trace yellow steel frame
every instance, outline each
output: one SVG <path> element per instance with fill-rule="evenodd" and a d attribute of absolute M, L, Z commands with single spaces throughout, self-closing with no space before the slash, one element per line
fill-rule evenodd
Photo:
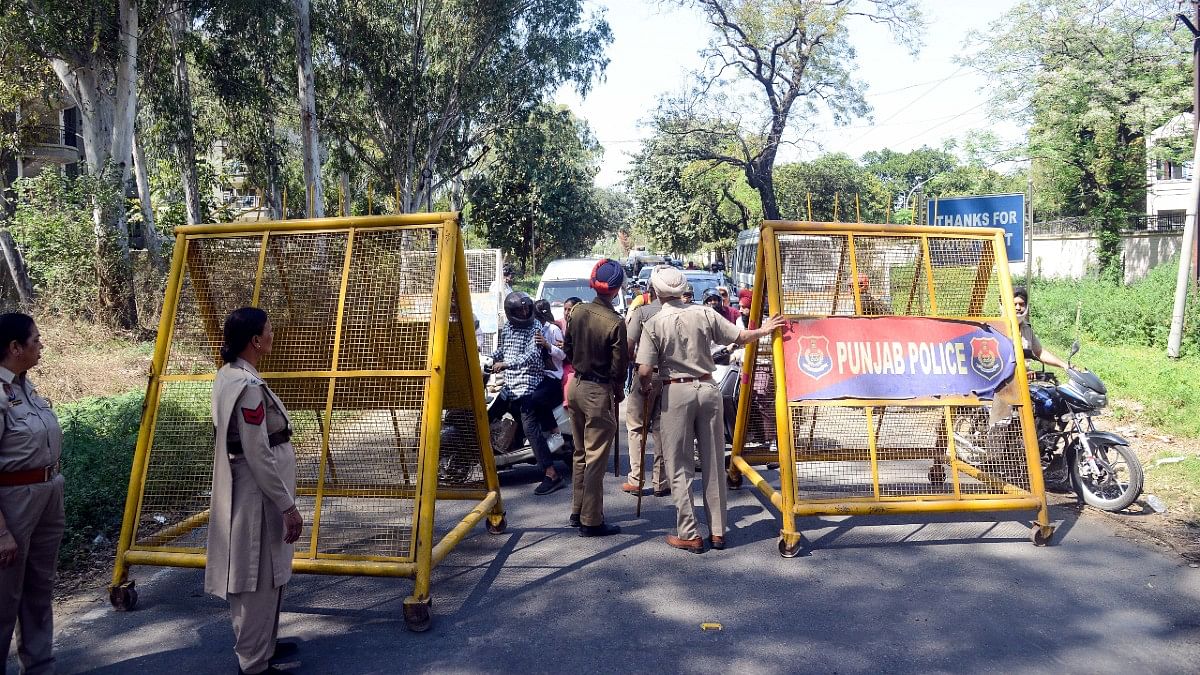
<path fill-rule="evenodd" d="M 413 593 L 404 600 L 406 605 L 429 603 L 431 570 L 485 517 L 496 532 L 504 529 L 505 515 L 490 441 L 478 352 L 466 348 L 469 384 L 486 489 L 438 488 L 438 468 L 452 301 L 457 305 L 460 327 L 474 324 L 466 262 L 455 212 L 185 226 L 176 228 L 176 240 L 127 493 L 126 504 L 110 590 L 128 584 L 129 569 L 133 564 L 204 568 L 206 553 L 163 545 L 208 523 L 207 509 L 138 542 L 136 535 L 163 382 L 213 380 L 214 374 L 166 374 L 190 240 L 236 236 L 261 237 L 252 304 L 258 304 L 270 236 L 278 234 L 341 232 L 347 233 L 346 253 L 342 263 L 332 363 L 329 371 L 263 373 L 264 378 L 328 378 L 328 387 L 323 412 L 320 464 L 316 482 L 299 485 L 298 493 L 316 498 L 308 550 L 295 552 L 293 570 L 300 573 L 407 577 L 415 579 Z M 437 273 L 426 370 L 338 370 L 338 359 L 350 266 L 356 232 L 437 228 Z M 418 451 L 419 472 L 415 488 L 356 490 L 325 485 L 334 389 L 338 379 L 358 376 L 427 377 L 426 396 L 421 413 L 423 434 Z M 414 527 L 415 537 L 410 557 L 317 553 L 323 498 L 355 496 L 415 499 Z M 437 542 L 433 541 L 437 499 L 477 501 L 473 509 Z M 462 344 L 475 344 L 464 334 Z"/>
<path fill-rule="evenodd" d="M 1053 531 L 1049 519 L 1043 478 L 1027 387 L 1017 387 L 1030 490 L 1010 484 L 959 459 L 950 428 L 952 406 L 979 404 L 975 397 L 947 397 L 936 402 L 852 399 L 848 400 L 788 402 L 782 334 L 772 335 L 774 394 L 777 440 L 779 472 L 779 488 L 774 487 L 752 464 L 768 460 L 761 452 L 751 456 L 746 450 L 752 379 L 757 358 L 758 342 L 746 345 L 728 476 L 737 484 L 744 476 L 781 513 L 780 548 L 795 549 L 803 539 L 795 521 L 799 516 L 897 514 L 1015 510 L 1036 510 L 1034 528 L 1044 542 Z M 796 454 L 790 412 L 792 407 L 841 406 L 864 407 L 867 424 L 868 447 L 859 460 L 869 462 L 873 487 L 871 497 L 799 500 L 796 488 L 798 462 L 829 460 L 828 455 Z M 945 460 L 951 469 L 952 494 L 894 496 L 880 495 L 877 440 L 874 425 L 879 408 L 896 404 L 939 407 L 945 411 L 948 441 Z M 765 221 L 761 229 L 750 317 L 761 317 L 765 301 L 770 316 L 783 312 L 779 233 L 819 233 L 845 235 L 851 273 L 858 271 L 854 239 L 856 235 L 919 237 L 932 317 L 949 318 L 939 315 L 929 253 L 928 237 L 991 240 L 994 251 L 1005 251 L 1002 229 L 776 221 Z M 952 317 L 983 321 L 1005 321 L 1010 336 L 1020 335 L 1012 300 L 1012 281 L 1002 255 L 988 262 L 997 266 L 1002 317 Z M 990 494 L 967 494 L 960 490 L 959 474 L 978 480 L 994 491 Z M 929 450 L 888 451 L 888 459 L 931 458 Z M 1027 377 L 1024 360 L 1017 357 L 1014 379 L 1021 384 Z M 861 311 L 860 289 L 853 283 L 856 310 Z M 988 283 L 990 272 L 981 283 Z"/>

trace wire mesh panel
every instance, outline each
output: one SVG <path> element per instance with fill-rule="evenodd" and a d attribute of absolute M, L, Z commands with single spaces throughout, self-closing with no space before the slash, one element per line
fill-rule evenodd
<path fill-rule="evenodd" d="M 454 291 L 490 285 L 497 263 L 475 265 L 478 278 L 455 273 L 466 262 L 454 226 L 439 218 L 404 216 L 255 225 L 193 227 L 179 235 L 135 466 L 113 588 L 124 582 L 126 552 L 135 551 L 166 564 L 179 564 L 182 558 L 156 558 L 152 555 L 205 554 L 215 438 L 210 402 L 226 314 L 240 306 L 259 306 L 269 314 L 274 333 L 273 348 L 256 366 L 264 380 L 288 410 L 297 465 L 297 504 L 307 525 L 295 547 L 297 560 L 312 561 L 308 571 L 320 571 L 322 561 L 432 565 L 429 540 L 420 544 L 421 519 L 432 520 L 437 488 L 483 499 L 489 521 L 502 518 L 493 464 L 483 459 L 484 445 L 474 420 L 483 400 L 471 383 L 479 381 L 469 314 Z M 437 463 L 436 484 L 425 482 L 424 462 Z M 483 517 L 477 508 L 466 517 L 472 524 Z M 428 580 L 413 596 L 428 598 Z"/>
<path fill-rule="evenodd" d="M 747 416 L 731 465 L 731 481 L 744 473 L 762 479 L 748 461 L 763 454 L 751 445 L 776 431 L 784 518 L 780 551 L 785 553 L 799 542 L 792 514 L 905 512 L 1025 508 L 1038 509 L 1040 527 L 1049 528 L 1027 389 L 1012 304 L 1006 257 L 997 255 L 1002 241 L 1000 231 L 817 223 L 768 223 L 761 242 L 765 252 L 754 290 L 768 295 L 769 310 L 790 320 L 769 345 L 758 344 L 757 359 L 744 370 L 743 385 L 751 385 L 752 395 L 743 396 L 739 415 Z M 767 413 L 787 410 L 788 424 Z"/>

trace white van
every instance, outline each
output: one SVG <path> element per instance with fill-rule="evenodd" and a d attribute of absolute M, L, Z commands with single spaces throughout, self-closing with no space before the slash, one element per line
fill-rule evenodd
<path fill-rule="evenodd" d="M 555 318 L 561 320 L 563 316 L 563 302 L 570 297 L 577 297 L 588 303 L 596 297 L 596 293 L 590 286 L 590 277 L 592 270 L 600 258 L 570 258 L 554 260 L 550 263 L 543 274 L 535 295 L 535 299 L 545 299 L 549 301 Z M 614 300 L 614 310 L 623 315 L 627 309 L 624 294 L 619 292 Z"/>

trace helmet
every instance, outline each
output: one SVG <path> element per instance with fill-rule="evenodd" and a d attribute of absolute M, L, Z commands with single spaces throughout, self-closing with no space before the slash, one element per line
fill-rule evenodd
<path fill-rule="evenodd" d="M 718 300 L 722 299 L 720 295 L 718 290 L 710 288 L 705 290 L 702 298 L 702 302 L 708 302 L 710 299 L 715 298 Z"/>
<path fill-rule="evenodd" d="M 517 291 L 506 295 L 504 302 L 504 313 L 511 326 L 524 328 L 532 325 L 535 320 L 534 311 L 534 304 L 531 298 L 524 292 Z"/>
<path fill-rule="evenodd" d="M 505 276 L 511 275 L 515 275 L 515 266 L 511 263 L 505 263 L 502 267 L 502 275 Z"/>
<path fill-rule="evenodd" d="M 688 283 L 684 288 L 683 295 L 688 296 L 692 296 L 694 300 L 695 293 L 694 295 L 694 288 L 692 284 Z"/>
<path fill-rule="evenodd" d="M 598 261 L 594 267 L 590 276 L 590 287 L 602 295 L 610 295 L 619 291 L 623 284 L 625 275 L 624 270 L 620 264 L 612 259 L 605 258 Z"/>

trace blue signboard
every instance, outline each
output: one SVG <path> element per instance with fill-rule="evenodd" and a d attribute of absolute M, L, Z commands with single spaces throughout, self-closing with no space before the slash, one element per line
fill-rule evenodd
<path fill-rule="evenodd" d="M 997 195 L 941 198 L 928 200 L 927 223 L 936 226 L 963 227 L 991 227 L 1004 229 L 1008 262 L 1020 262 L 1024 260 L 1024 236 L 1025 194 Z"/>

